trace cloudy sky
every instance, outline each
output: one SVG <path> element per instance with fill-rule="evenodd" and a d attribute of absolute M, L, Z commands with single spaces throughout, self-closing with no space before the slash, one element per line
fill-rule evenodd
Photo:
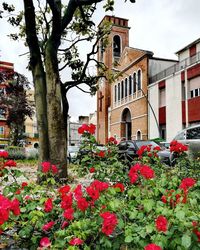
<path fill-rule="evenodd" d="M 135 4 L 129 3 L 129 0 L 124 4 L 124 0 L 115 0 L 115 11 L 107 13 L 106 14 L 102 8 L 103 4 L 98 4 L 94 20 L 97 24 L 101 21 L 105 14 L 113 15 L 129 19 L 130 34 L 129 45 L 133 47 L 152 51 L 156 57 L 160 57 L 176 59 L 175 52 L 200 37 L 200 28 L 199 30 L 200 17 L 199 13 L 200 7 L 200 0 L 136 0 Z M 23 43 L 11 41 L 7 36 L 11 30 L 10 26 L 0 19 L 0 36 L 0 60 L 5 61 L 14 62 L 15 70 L 28 76 L 31 81 L 31 73 L 26 71 L 27 61 L 27 56 L 19 56 L 29 50 L 23 46 Z M 96 97 L 91 98 L 89 95 L 81 93 L 79 90 L 73 89 L 68 96 L 70 103 L 70 114 L 74 121 L 80 115 L 88 115 L 96 110 Z M 85 52 L 85 48 L 80 48 L 83 56 Z M 7 0 L 8 3 L 14 3 L 17 1 L 11 0 Z M 22 5 L 22 1 L 18 1 L 18 8 Z M 68 2 L 63 0 L 63 3 Z M 0 3 L 4 1 L 0 0 Z"/>

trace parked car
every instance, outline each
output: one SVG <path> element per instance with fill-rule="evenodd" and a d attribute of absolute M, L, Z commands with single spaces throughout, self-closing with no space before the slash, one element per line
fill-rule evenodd
<path fill-rule="evenodd" d="M 177 141 L 183 144 L 188 146 L 189 150 L 188 151 L 190 156 L 195 158 L 200 156 L 200 123 L 199 125 L 191 126 L 182 130 L 175 136 L 173 140 Z M 174 159 L 174 154 L 172 154 L 171 156 L 171 160 L 173 163 Z"/>
<path fill-rule="evenodd" d="M 80 148 L 79 146 L 68 146 L 68 150 L 67 157 L 70 163 L 73 162 L 75 162 L 77 158 L 78 153 Z"/>
<path fill-rule="evenodd" d="M 138 157 L 137 152 L 141 146 L 146 146 L 151 145 L 152 147 L 153 148 L 157 146 L 159 147 L 159 145 L 153 141 L 147 140 L 148 141 L 140 140 L 124 140 L 126 141 L 121 141 L 118 145 L 119 150 L 118 152 L 120 157 L 126 159 L 133 162 L 134 158 Z M 168 165 L 170 165 L 170 151 L 166 149 L 164 150 L 160 149 L 162 150 L 158 152 L 158 155 L 162 162 Z"/>

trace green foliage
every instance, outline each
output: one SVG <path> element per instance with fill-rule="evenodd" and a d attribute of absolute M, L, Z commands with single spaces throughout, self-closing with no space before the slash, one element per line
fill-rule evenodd
<path fill-rule="evenodd" d="M 9 154 L 9 158 L 11 159 L 18 160 L 22 160 L 26 158 L 25 152 L 25 148 L 16 146 L 8 146 L 10 147 L 6 147 L 5 149 Z"/>

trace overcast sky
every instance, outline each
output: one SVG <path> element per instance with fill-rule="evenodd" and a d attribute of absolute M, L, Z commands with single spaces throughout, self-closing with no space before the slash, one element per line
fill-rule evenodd
<path fill-rule="evenodd" d="M 102 4 L 98 4 L 94 20 L 97 24 L 101 21 L 105 14 L 114 15 L 120 17 L 129 19 L 129 27 L 131 27 L 129 35 L 129 46 L 152 51 L 154 56 L 166 58 L 177 59 L 174 53 L 196 39 L 200 37 L 200 30 L 199 26 L 200 22 L 200 0 L 136 0 L 135 4 L 129 3 L 129 0 L 125 4 L 123 0 L 115 0 L 115 11 L 107 13 L 103 11 Z M 23 74 L 26 74 L 31 80 L 31 74 L 27 72 L 26 68 L 27 64 L 27 56 L 19 56 L 19 55 L 27 52 L 29 50 L 23 46 L 23 43 L 11 41 L 7 36 L 11 30 L 10 26 L 0 19 L 0 60 L 14 63 L 15 70 Z M 96 109 L 96 97 L 91 98 L 90 96 L 79 91 L 80 90 L 73 89 L 68 96 L 70 103 L 70 115 L 75 121 L 79 115 L 87 115 L 94 112 Z M 17 3 L 13 0 L 7 0 L 8 3 Z M 85 48 L 81 49 L 83 55 L 85 52 Z M 18 0 L 18 8 L 22 2 Z M 4 0 L 0 0 L 1 4 Z"/>

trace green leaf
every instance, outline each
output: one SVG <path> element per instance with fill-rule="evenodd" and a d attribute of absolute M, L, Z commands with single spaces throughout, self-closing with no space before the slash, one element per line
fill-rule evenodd
<path fill-rule="evenodd" d="M 181 211 L 177 211 L 179 212 L 176 212 L 176 217 L 180 220 L 182 220 L 180 221 L 184 220 L 185 216 L 185 212 Z"/>
<path fill-rule="evenodd" d="M 143 201 L 143 203 L 145 211 L 150 212 L 152 209 L 155 203 L 154 200 L 150 199 L 147 199 Z"/>
<path fill-rule="evenodd" d="M 146 231 L 148 234 L 152 233 L 154 229 L 154 225 L 150 224 L 146 226 Z"/>
<path fill-rule="evenodd" d="M 125 241 L 127 243 L 129 243 L 133 241 L 133 237 L 131 235 L 127 235 L 129 236 L 126 236 Z"/>
<path fill-rule="evenodd" d="M 187 249 L 190 247 L 191 243 L 191 237 L 186 234 L 185 233 L 182 237 L 182 246 L 183 246 Z"/>

